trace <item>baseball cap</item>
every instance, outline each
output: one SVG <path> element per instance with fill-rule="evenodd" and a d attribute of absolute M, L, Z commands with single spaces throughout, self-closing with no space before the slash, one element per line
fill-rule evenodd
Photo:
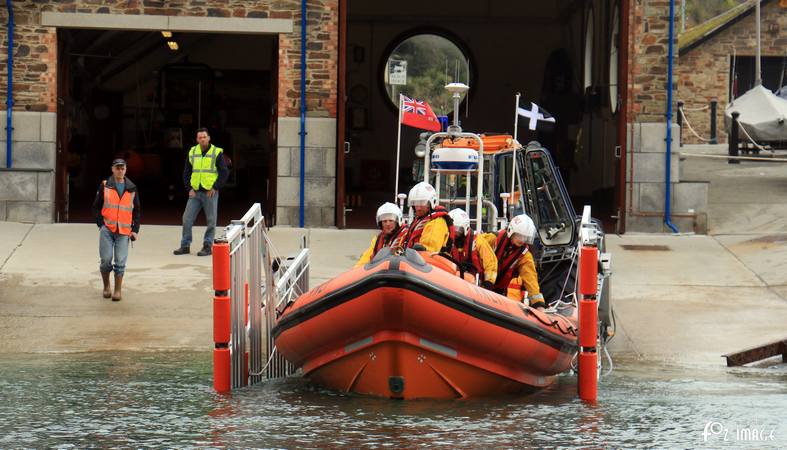
<path fill-rule="evenodd" d="M 121 158 L 117 158 L 112 161 L 112 166 L 121 165 L 126 165 L 126 161 L 125 160 Z"/>

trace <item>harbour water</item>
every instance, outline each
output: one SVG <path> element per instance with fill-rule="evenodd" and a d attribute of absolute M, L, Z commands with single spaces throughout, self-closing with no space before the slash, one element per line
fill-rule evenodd
<path fill-rule="evenodd" d="M 100 353 L 0 354 L 0 448 L 99 448 L 122 447 L 145 448 L 326 448 L 553 448 L 787 448 L 787 369 L 783 363 L 761 368 L 681 367 L 636 361 L 617 361 L 615 371 L 603 380 L 596 406 L 577 400 L 575 377 L 563 376 L 551 388 L 531 396 L 455 401 L 397 401 L 342 394 L 316 388 L 300 377 L 271 381 L 223 395 L 213 393 L 210 352 L 106 352 Z"/>

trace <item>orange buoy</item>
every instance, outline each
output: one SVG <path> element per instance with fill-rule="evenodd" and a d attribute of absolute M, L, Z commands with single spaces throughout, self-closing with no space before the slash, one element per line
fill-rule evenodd
<path fill-rule="evenodd" d="M 215 348 L 213 356 L 214 374 L 214 389 L 218 392 L 224 393 L 225 392 L 229 392 L 231 388 L 230 379 L 230 352 L 229 348 Z"/>
<path fill-rule="evenodd" d="M 581 399 L 587 401 L 595 401 L 597 397 L 598 371 L 598 356 L 596 346 L 597 340 L 598 306 L 596 298 L 598 282 L 598 249 L 594 247 L 582 246 L 580 250 L 578 281 L 580 297 L 579 304 L 579 338 L 580 348 L 578 370 L 578 392 Z"/>
<path fill-rule="evenodd" d="M 230 269 L 230 252 L 229 243 L 225 242 L 215 242 L 212 249 L 213 267 L 213 285 L 215 291 L 228 291 L 230 288 L 230 278 L 231 274 Z"/>
<path fill-rule="evenodd" d="M 597 360 L 597 354 L 594 350 L 593 352 L 581 352 L 578 357 L 579 383 L 578 385 L 579 395 L 582 400 L 594 402 L 597 398 L 598 383 Z"/>
<path fill-rule="evenodd" d="M 598 288 L 598 250 L 594 247 L 588 247 L 584 246 L 581 248 L 579 274 L 579 290 L 581 295 L 595 296 Z"/>
<path fill-rule="evenodd" d="M 228 344 L 230 339 L 231 317 L 231 299 L 227 296 L 215 296 L 213 306 L 213 338 L 215 344 Z"/>
<path fill-rule="evenodd" d="M 583 299 L 579 301 L 579 318 L 580 336 L 579 341 L 580 347 L 595 348 L 597 341 L 597 334 L 598 312 L 595 300 L 589 300 Z"/>

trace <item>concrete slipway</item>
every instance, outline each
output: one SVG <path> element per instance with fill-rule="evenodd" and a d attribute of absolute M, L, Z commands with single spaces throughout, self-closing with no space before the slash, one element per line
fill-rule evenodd
<path fill-rule="evenodd" d="M 617 335 L 610 346 L 613 357 L 634 357 L 649 360 L 702 365 L 724 365 L 721 354 L 787 337 L 787 202 L 787 166 L 750 161 L 734 167 L 723 160 L 689 159 L 685 162 L 683 178 L 710 182 L 709 220 L 711 231 L 709 236 L 637 234 L 608 235 L 608 246 L 613 255 L 612 297 L 617 319 Z M 140 239 L 130 251 L 122 301 L 116 303 L 101 298 L 97 249 L 98 231 L 94 224 L 25 224 L 0 222 L 0 347 L 0 352 L 75 352 L 109 350 L 206 350 L 212 349 L 212 296 L 211 257 L 171 255 L 179 243 L 180 227 L 143 225 Z M 349 268 L 373 236 L 371 230 L 273 228 L 270 233 L 279 251 L 286 253 L 296 250 L 301 236 L 307 235 L 312 251 L 311 282 L 313 286 Z M 696 147 L 688 151 L 718 153 L 718 147 Z M 625 249 L 630 245 L 644 246 L 650 250 Z M 202 230 L 196 226 L 195 236 L 201 237 Z M 666 250 L 652 250 L 653 246 L 665 246 Z"/>

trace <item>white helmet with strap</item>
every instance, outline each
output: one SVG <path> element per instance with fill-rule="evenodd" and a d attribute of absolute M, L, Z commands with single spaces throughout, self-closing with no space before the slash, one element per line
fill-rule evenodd
<path fill-rule="evenodd" d="M 381 222 L 384 220 L 394 220 L 399 227 L 402 224 L 403 218 L 402 212 L 398 206 L 390 202 L 386 202 L 381 205 L 378 209 L 376 215 L 376 222 L 378 227 L 382 228 Z"/>
<path fill-rule="evenodd" d="M 420 206 L 429 205 L 432 209 L 436 207 L 438 202 L 436 191 L 433 186 L 426 182 L 419 182 L 409 191 L 408 198 L 408 206 Z"/>
<path fill-rule="evenodd" d="M 463 209 L 459 208 L 455 208 L 448 213 L 451 218 L 454 226 L 457 231 L 462 230 L 462 233 L 466 235 L 468 234 L 470 227 L 470 219 L 467 213 Z"/>
<path fill-rule="evenodd" d="M 514 217 L 509 224 L 507 228 L 507 235 L 510 239 L 515 234 L 521 235 L 524 239 L 526 244 L 531 245 L 534 243 L 537 231 L 533 221 L 527 214 L 521 214 Z"/>

